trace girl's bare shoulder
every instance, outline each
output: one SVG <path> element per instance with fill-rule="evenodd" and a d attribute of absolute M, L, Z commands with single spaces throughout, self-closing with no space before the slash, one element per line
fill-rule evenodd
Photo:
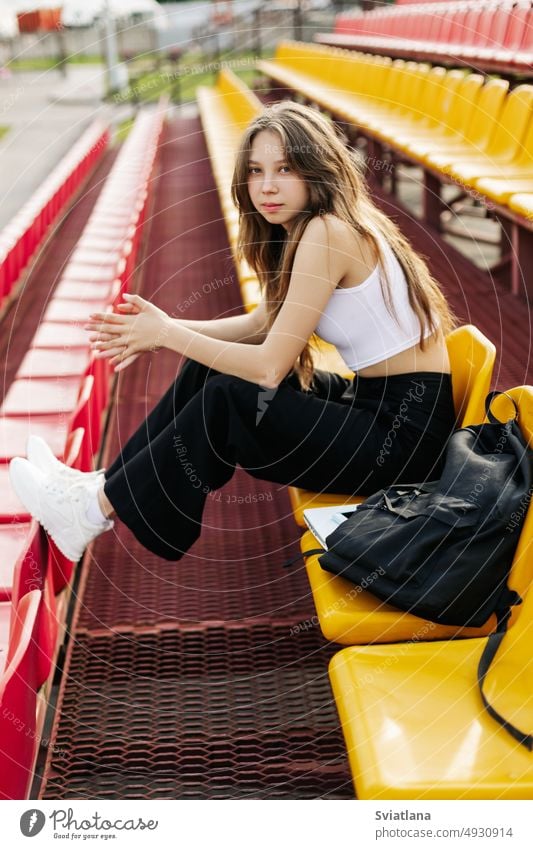
<path fill-rule="evenodd" d="M 337 256 L 341 262 L 361 264 L 361 271 L 369 267 L 371 271 L 377 260 L 373 247 L 363 234 L 358 233 L 354 227 L 333 214 L 329 213 L 311 218 L 305 232 L 305 236 L 310 240 L 328 247 L 332 254 Z"/>
<path fill-rule="evenodd" d="M 305 232 L 317 236 L 322 235 L 333 247 L 337 247 L 345 250 L 347 246 L 362 245 L 365 243 L 365 237 L 356 231 L 354 227 L 341 219 L 332 213 L 325 214 L 316 216 L 310 220 Z"/>

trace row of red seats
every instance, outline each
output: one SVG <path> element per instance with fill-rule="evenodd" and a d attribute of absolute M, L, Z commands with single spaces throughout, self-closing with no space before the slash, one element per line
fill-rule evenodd
<path fill-rule="evenodd" d="M 315 37 L 317 41 L 335 46 L 360 49 L 397 56 L 407 56 L 419 59 L 431 59 L 433 55 L 441 63 L 445 57 L 451 63 L 467 64 L 510 73 L 532 73 L 533 53 L 533 8 L 530 0 L 515 0 L 472 2 L 456 2 L 409 5 L 378 10 L 366 13 L 344 14 L 337 16 L 333 34 L 320 34 Z"/>
<path fill-rule="evenodd" d="M 37 250 L 43 243 L 49 228 L 57 222 L 60 214 L 93 170 L 106 149 L 109 139 L 109 128 L 97 119 L 84 133 L 68 154 L 58 165 L 12 220 L 0 233 L 0 308 L 11 292 Z"/>
<path fill-rule="evenodd" d="M 420 0 L 396 0 L 396 6 L 405 5 L 420 5 Z M 442 0 L 425 0 L 425 5 L 433 5 L 438 3 L 442 3 Z M 483 0 L 472 0 L 472 2 L 483 2 Z"/>
<path fill-rule="evenodd" d="M 8 460 L 24 453 L 29 432 L 44 436 L 58 457 L 83 472 L 91 469 L 99 446 L 103 413 L 108 401 L 110 378 L 108 362 L 93 358 L 84 324 L 91 311 L 109 309 L 129 287 L 150 200 L 155 161 L 164 118 L 165 103 L 156 110 L 140 113 L 117 159 L 57 287 L 0 410 L 0 684 L 0 798 L 27 798 L 47 697 L 38 698 L 38 688 L 47 687 L 54 668 L 64 610 L 64 602 L 74 566 L 58 550 L 26 512 L 8 485 Z"/>

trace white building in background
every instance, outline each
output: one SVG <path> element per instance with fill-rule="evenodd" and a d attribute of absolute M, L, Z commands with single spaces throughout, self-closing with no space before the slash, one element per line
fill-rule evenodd
<path fill-rule="evenodd" d="M 166 16 L 157 0 L 109 0 L 109 8 L 112 19 L 118 22 L 142 22 L 153 26 L 158 29 L 163 29 L 166 25 Z M 61 21 L 65 27 L 71 27 L 90 26 L 101 21 L 105 12 L 105 0 L 65 0 L 57 5 L 62 5 Z"/>
<path fill-rule="evenodd" d="M 16 4 L 8 0 L 0 0 L 0 40 L 13 38 L 17 36 L 19 32 L 17 20 L 17 13 Z"/>

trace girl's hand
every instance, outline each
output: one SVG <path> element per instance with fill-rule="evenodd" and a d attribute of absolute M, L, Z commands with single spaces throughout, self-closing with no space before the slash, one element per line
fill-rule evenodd
<path fill-rule="evenodd" d="M 115 372 L 124 369 L 142 353 L 146 351 L 157 351 L 164 343 L 170 329 L 170 318 L 165 312 L 137 295 L 124 294 L 125 303 L 118 306 L 122 314 L 109 312 L 91 314 L 89 322 L 84 328 L 95 332 L 91 337 L 91 348 L 96 351 L 95 356 L 101 358 L 110 358 L 111 364 L 115 365 Z"/>
<path fill-rule="evenodd" d="M 136 314 L 140 312 L 140 309 L 133 303 L 129 302 L 117 304 L 116 309 L 120 310 L 122 314 Z M 134 354 L 122 361 L 116 366 L 115 371 L 122 371 L 130 365 L 141 356 L 141 352 Z M 122 352 L 122 348 L 117 348 L 114 349 L 107 352 L 109 357 L 113 357 L 117 356 Z M 115 337 L 110 334 L 102 334 L 101 341 L 107 341 Z M 97 335 L 93 335 L 89 337 L 91 342 L 93 341 L 97 341 Z M 103 337 L 107 335 L 107 340 Z"/>

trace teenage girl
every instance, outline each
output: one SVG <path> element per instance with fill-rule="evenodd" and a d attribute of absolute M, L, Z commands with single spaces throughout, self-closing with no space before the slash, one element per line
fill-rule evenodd
<path fill-rule="evenodd" d="M 125 295 L 118 313 L 94 313 L 87 325 L 97 357 L 109 357 L 117 372 L 126 368 L 142 353 L 165 347 L 189 358 L 179 376 L 103 475 L 74 472 L 58 462 L 42 439 L 30 437 L 27 460 L 17 457 L 11 464 L 12 485 L 29 511 L 42 523 L 66 556 L 76 561 L 88 543 L 120 517 L 146 548 L 168 560 L 179 560 L 199 536 L 206 496 L 229 481 L 237 464 L 256 478 L 327 492 L 367 495 L 396 481 L 413 482 L 439 477 L 443 448 L 455 425 L 450 369 L 444 337 L 454 324 L 444 296 L 424 263 L 395 226 L 372 202 L 356 161 L 327 118 L 314 109 L 286 101 L 265 109 L 245 131 L 236 160 L 231 194 L 240 214 L 239 249 L 259 277 L 264 299 L 252 313 L 208 321 L 177 320 L 137 295 Z M 314 333 L 334 344 L 356 376 L 352 381 L 335 374 L 313 370 L 310 340 Z"/>

